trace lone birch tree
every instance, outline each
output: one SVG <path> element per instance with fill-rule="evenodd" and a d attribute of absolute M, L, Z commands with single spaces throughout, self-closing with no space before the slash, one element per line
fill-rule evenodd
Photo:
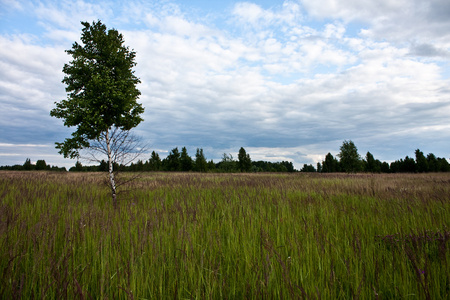
<path fill-rule="evenodd" d="M 79 158 L 82 150 L 90 151 L 90 155 L 94 160 L 102 161 L 98 155 L 107 157 L 109 173 L 109 185 L 111 189 L 113 203 L 116 207 L 116 184 L 113 167 L 115 163 L 134 159 L 138 151 L 135 137 L 129 132 L 143 120 L 140 116 L 144 111 L 142 104 L 137 103 L 140 93 L 136 86 L 141 81 L 134 74 L 135 59 L 136 53 L 123 45 L 124 41 L 123 36 L 116 29 L 108 29 L 100 20 L 91 24 L 87 22 L 80 22 L 83 26 L 81 38 L 82 45 L 75 42 L 70 50 L 65 51 L 74 58 L 62 68 L 65 76 L 62 82 L 66 84 L 67 99 L 55 103 L 56 107 L 50 111 L 50 115 L 64 120 L 64 125 L 70 127 L 77 127 L 70 138 L 66 138 L 64 142 L 55 144 L 60 154 L 70 158 Z"/>

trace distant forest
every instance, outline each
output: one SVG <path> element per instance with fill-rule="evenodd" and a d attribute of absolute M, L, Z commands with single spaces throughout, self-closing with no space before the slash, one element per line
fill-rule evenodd
<path fill-rule="evenodd" d="M 253 161 L 242 146 L 240 149 L 236 160 L 231 154 L 224 153 L 220 162 L 216 163 L 206 158 L 201 148 L 197 148 L 195 157 L 189 156 L 186 147 L 182 148 L 180 153 L 178 147 L 171 150 L 166 158 L 162 159 L 154 150 L 149 159 L 145 161 L 139 160 L 128 165 L 114 165 L 115 170 L 130 172 L 170 171 L 179 172 L 216 172 L 221 173 L 244 172 L 314 172 L 329 173 L 340 172 L 355 173 L 359 172 L 376 173 L 413 173 L 436 172 L 450 172 L 450 165 L 447 159 L 436 157 L 432 152 L 425 156 L 418 148 L 415 152 L 415 158 L 407 156 L 391 163 L 383 162 L 377 159 L 368 151 L 363 159 L 358 153 L 356 146 L 350 141 L 344 141 L 339 153 L 335 158 L 330 152 L 326 155 L 324 160 L 315 166 L 311 164 L 304 164 L 300 170 L 295 169 L 292 162 L 286 161 L 277 162 Z M 45 160 L 39 160 L 33 165 L 28 157 L 23 165 L 1 166 L 0 170 L 35 170 L 68 171 L 63 167 L 51 166 L 46 164 Z M 81 162 L 77 161 L 74 167 L 69 168 L 70 172 L 108 172 L 108 166 L 107 161 L 103 160 L 97 165 L 83 166 Z"/>

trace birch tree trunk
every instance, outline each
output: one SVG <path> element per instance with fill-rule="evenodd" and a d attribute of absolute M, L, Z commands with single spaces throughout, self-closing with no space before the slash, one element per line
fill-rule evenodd
<path fill-rule="evenodd" d="M 108 159 L 109 171 L 109 181 L 112 194 L 113 205 L 116 209 L 117 207 L 116 190 L 116 186 L 114 177 L 112 157 L 111 150 L 109 132 L 110 134 L 109 129 L 107 129 L 106 134 L 106 142 Z"/>

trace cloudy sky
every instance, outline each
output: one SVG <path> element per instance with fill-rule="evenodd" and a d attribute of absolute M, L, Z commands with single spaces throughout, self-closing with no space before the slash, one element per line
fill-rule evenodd
<path fill-rule="evenodd" d="M 66 98 L 62 68 L 71 58 L 63 51 L 71 48 L 74 41 L 79 41 L 83 21 L 101 21 L 110 28 L 115 28 L 124 35 L 125 45 L 137 51 L 136 75 L 143 81 L 138 87 L 142 94 L 139 100 L 145 108 L 144 121 L 135 130 L 148 144 L 151 151 L 156 150 L 164 158 L 172 148 L 186 146 L 190 155 L 194 157 L 196 148 L 203 148 L 207 158 L 218 162 L 225 152 L 237 157 L 239 147 L 244 147 L 253 160 L 292 161 L 296 168 L 323 160 L 328 151 L 336 155 L 343 140 L 352 140 L 363 157 L 368 150 L 378 159 L 388 162 L 413 155 L 415 149 L 450 159 L 450 0 L 327 0 L 255 1 L 243 2 L 227 0 L 94 1 L 82 0 L 28 1 L 0 0 L 0 165 L 22 164 L 28 156 L 33 161 L 44 158 L 48 164 L 71 167 L 75 161 L 62 158 L 54 147 L 54 143 L 70 136 L 71 129 L 64 127 L 61 120 L 48 116 L 55 102 Z"/>

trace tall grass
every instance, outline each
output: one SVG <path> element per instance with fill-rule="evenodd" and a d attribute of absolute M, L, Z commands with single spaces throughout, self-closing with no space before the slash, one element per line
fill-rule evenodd
<path fill-rule="evenodd" d="M 106 298 L 153 299 L 226 299 L 317 298 L 330 299 L 365 298 L 403 298 L 448 299 L 450 292 L 450 253 L 448 243 L 450 239 L 450 174 L 377 175 L 269 174 L 219 174 L 149 173 L 131 182 L 119 197 L 119 209 L 113 208 L 104 175 L 98 174 L 0 172 L 0 299 Z"/>

